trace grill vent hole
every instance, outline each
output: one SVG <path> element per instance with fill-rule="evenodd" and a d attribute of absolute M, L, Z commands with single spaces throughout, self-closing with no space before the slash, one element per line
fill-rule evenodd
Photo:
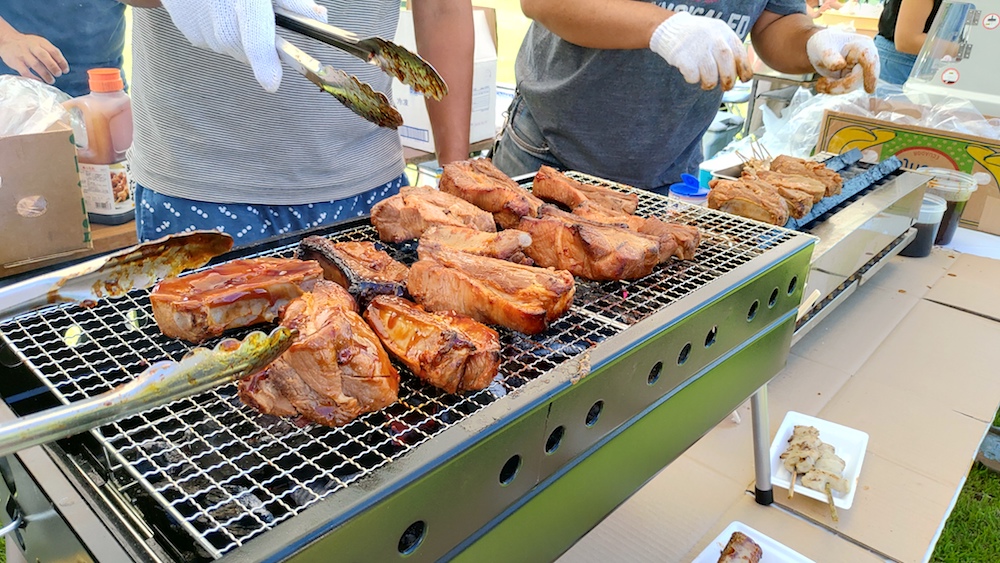
<path fill-rule="evenodd" d="M 650 372 L 647 380 L 649 385 L 656 383 L 660 375 L 662 368 L 662 362 L 657 362 L 653 367 Z"/>
<path fill-rule="evenodd" d="M 793 276 L 793 277 L 790 281 L 788 286 L 787 293 L 788 295 L 792 295 L 794 292 L 797 286 L 797 276 Z"/>
<path fill-rule="evenodd" d="M 398 542 L 398 550 L 400 554 L 407 555 L 411 554 L 417 549 L 424 539 L 426 531 L 426 524 L 422 521 L 416 521 L 409 526 L 403 533 Z"/>
<path fill-rule="evenodd" d="M 597 422 L 602 411 L 604 403 L 599 400 L 592 405 L 588 412 L 586 416 L 585 422 L 586 426 L 591 427 Z"/>
<path fill-rule="evenodd" d="M 554 429 L 547 439 L 545 447 L 545 451 L 548 455 L 554 453 L 559 447 L 565 432 L 564 426 L 559 426 Z"/>
<path fill-rule="evenodd" d="M 713 345 L 716 341 L 718 329 L 717 326 L 713 326 L 706 336 L 705 341 L 705 347 L 707 348 Z"/>
<path fill-rule="evenodd" d="M 515 455 L 509 458 L 502 468 L 499 477 L 500 484 L 504 486 L 509 485 L 514 479 L 520 467 L 521 461 L 520 455 Z"/>
<path fill-rule="evenodd" d="M 778 288 L 774 288 L 770 296 L 768 303 L 768 308 L 773 308 L 776 304 L 779 292 Z"/>
<path fill-rule="evenodd" d="M 748 322 L 752 321 L 755 317 L 757 313 L 759 306 L 759 301 L 755 300 L 751 305 L 748 311 L 747 318 Z"/>
<path fill-rule="evenodd" d="M 692 348 L 691 343 L 686 343 L 682 349 L 678 357 L 677 362 L 678 365 L 683 365 L 688 359 Z"/>

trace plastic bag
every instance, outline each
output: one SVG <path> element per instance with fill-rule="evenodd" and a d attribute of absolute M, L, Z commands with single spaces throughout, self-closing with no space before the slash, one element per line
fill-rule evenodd
<path fill-rule="evenodd" d="M 43 132 L 57 122 L 62 122 L 78 131 L 83 124 L 77 123 L 68 111 L 61 104 L 70 99 L 69 95 L 40 81 L 12 75 L 0 75 L 0 137 Z"/>

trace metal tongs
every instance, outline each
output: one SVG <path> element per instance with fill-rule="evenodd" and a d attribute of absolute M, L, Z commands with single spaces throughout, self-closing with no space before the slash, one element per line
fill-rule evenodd
<path fill-rule="evenodd" d="M 447 94 L 448 88 L 444 81 L 434 68 L 415 53 L 382 38 L 360 38 L 354 33 L 278 8 L 275 12 L 276 25 L 330 45 L 373 65 L 428 97 L 440 100 Z M 279 36 L 276 36 L 276 45 L 280 58 L 321 88 L 331 94 L 347 107 L 362 117 L 382 127 L 395 128 L 402 124 L 402 118 L 386 97 L 343 71 L 321 63 Z"/>

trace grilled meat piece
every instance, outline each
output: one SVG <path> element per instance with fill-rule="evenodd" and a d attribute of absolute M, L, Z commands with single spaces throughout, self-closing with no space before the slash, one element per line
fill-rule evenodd
<path fill-rule="evenodd" d="M 575 282 L 569 271 L 532 267 L 456 251 L 445 248 L 418 248 L 419 260 L 411 266 L 408 282 L 408 292 L 429 311 L 453 310 L 484 323 L 503 326 L 527 334 L 536 334 L 544 331 L 550 323 L 567 311 L 575 292 Z"/>
<path fill-rule="evenodd" d="M 825 196 L 831 196 L 841 193 L 843 180 L 839 174 L 828 168 L 822 163 L 784 155 L 780 155 L 771 161 L 770 170 L 778 172 L 800 175 L 820 181 L 825 186 Z"/>
<path fill-rule="evenodd" d="M 796 219 L 800 219 L 806 216 L 811 210 L 813 206 L 812 196 L 808 193 L 794 189 L 774 185 L 764 182 L 768 185 L 774 188 L 778 195 L 785 200 L 791 217 Z"/>
<path fill-rule="evenodd" d="M 538 265 L 566 270 L 575 275 L 593 280 L 637 279 L 649 274 L 661 260 L 659 240 L 655 237 L 640 234 L 623 227 L 589 220 L 567 213 L 547 204 L 541 208 L 541 217 L 522 217 L 518 227 L 531 235 L 532 241 L 526 252 Z"/>
<path fill-rule="evenodd" d="M 418 305 L 400 297 L 378 296 L 367 307 L 363 315 L 388 351 L 402 362 L 419 378 L 449 393 L 485 389 L 498 373 L 500 359 L 500 344 L 497 332 L 478 321 L 451 311 L 428 312 Z"/>
<path fill-rule="evenodd" d="M 435 225 L 448 225 L 468 227 L 487 232 L 496 232 L 496 226 L 493 216 L 489 213 L 456 196 L 428 187 L 403 187 L 398 194 L 379 202 L 372 208 L 371 221 L 377 230 L 381 240 L 389 242 L 400 242 L 417 238 L 428 228 Z"/>
<path fill-rule="evenodd" d="M 497 224 L 504 228 L 515 228 L 521 216 L 536 217 L 543 202 L 515 182 L 494 166 L 488 157 L 464 161 L 454 162 L 444 165 L 438 188 L 442 191 L 457 196 L 493 214 Z"/>
<path fill-rule="evenodd" d="M 741 532 L 735 531 L 731 536 L 727 544 L 721 553 L 718 563 L 759 563 L 763 555 L 761 547 L 750 538 Z"/>
<path fill-rule="evenodd" d="M 297 259 L 314 260 L 319 263 L 323 270 L 325 278 L 342 286 L 357 300 L 360 306 L 365 306 L 370 299 L 377 295 L 404 295 L 408 270 L 407 266 L 393 259 L 383 250 L 376 247 L 375 243 L 365 241 L 357 242 L 353 241 L 335 243 L 323 237 L 311 236 L 300 241 L 296 254 Z"/>
<path fill-rule="evenodd" d="M 710 183 L 711 189 L 708 196 L 708 207 L 752 219 L 776 225 L 783 225 L 787 222 L 789 214 L 788 206 L 785 200 L 779 196 L 775 190 L 760 181 L 751 179 L 729 180 L 713 179 Z"/>
<path fill-rule="evenodd" d="M 397 400 L 399 376 L 376 335 L 359 314 L 354 299 L 340 285 L 321 279 L 313 289 L 288 305 L 281 324 L 299 330 L 298 340 L 260 375 L 240 382 L 239 396 L 246 404 L 267 414 L 288 416 L 289 406 L 305 420 L 328 426 L 342 426 L 364 413 L 384 408 Z"/>
<path fill-rule="evenodd" d="M 638 203 L 638 195 L 620 192 L 607 187 L 585 184 L 569 177 L 551 167 L 543 165 L 535 175 L 532 185 L 532 193 L 543 200 L 562 204 L 572 211 L 583 203 L 588 202 L 615 214 L 631 215 L 635 213 Z"/>
<path fill-rule="evenodd" d="M 441 246 L 477 255 L 485 256 L 527 265 L 532 265 L 533 261 L 524 254 L 524 249 L 531 245 L 531 237 L 527 233 L 514 229 L 508 229 L 495 233 L 488 233 L 461 227 L 442 226 L 429 228 L 419 239 L 420 247 Z"/>
<path fill-rule="evenodd" d="M 796 190 L 808 193 L 812 198 L 812 203 L 818 203 L 826 194 L 826 188 L 824 184 L 815 178 L 781 172 L 777 172 L 769 170 L 759 170 L 755 172 L 748 171 L 744 168 L 743 177 L 750 176 L 766 182 L 776 187 L 782 187 Z"/>
<path fill-rule="evenodd" d="M 700 232 L 697 227 L 664 221 L 656 217 L 643 217 L 610 213 L 599 207 L 587 201 L 573 209 L 573 214 L 596 222 L 622 226 L 630 229 L 635 232 L 656 237 L 661 246 L 660 253 L 660 263 L 664 262 L 671 256 L 675 256 L 679 259 L 688 260 L 693 259 L 701 239 Z"/>
<path fill-rule="evenodd" d="M 322 279 L 323 271 L 317 262 L 265 257 L 261 258 L 235 260 L 215 267 L 188 275 L 160 280 L 149 296 L 154 319 L 164 335 L 197 343 L 220 334 L 229 329 L 274 321 L 291 301 L 312 288 L 316 281 Z"/>

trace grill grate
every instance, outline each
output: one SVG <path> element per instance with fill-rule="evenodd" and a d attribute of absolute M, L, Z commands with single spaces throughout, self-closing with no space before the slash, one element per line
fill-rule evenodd
<path fill-rule="evenodd" d="M 370 413 L 341 428 L 299 427 L 289 421 L 258 414 L 240 403 L 233 384 L 165 405 L 94 430 L 112 460 L 146 489 L 209 556 L 218 557 L 397 458 L 452 425 L 552 369 L 797 235 L 788 231 L 576 173 L 570 175 L 581 181 L 640 193 L 639 215 L 655 215 L 702 228 L 703 242 L 694 261 L 664 264 L 642 280 L 609 282 L 578 281 L 573 307 L 543 334 L 530 337 L 500 328 L 503 359 L 498 377 L 487 389 L 467 395 L 450 395 L 423 384 L 401 366 L 400 401 L 379 412 Z M 147 291 L 134 291 L 125 297 L 104 301 L 90 309 L 67 305 L 36 311 L 0 323 L 0 334 L 61 401 L 68 403 L 98 394 L 126 381 L 155 361 L 180 358 L 191 346 L 160 334 L 151 313 Z M 347 228 L 328 236 L 333 240 L 378 240 L 374 227 L 366 225 Z M 415 243 L 386 246 L 395 258 L 410 265 L 416 258 Z M 294 245 L 255 254 L 292 257 Z M 243 337 L 250 329 L 229 336 Z"/>

